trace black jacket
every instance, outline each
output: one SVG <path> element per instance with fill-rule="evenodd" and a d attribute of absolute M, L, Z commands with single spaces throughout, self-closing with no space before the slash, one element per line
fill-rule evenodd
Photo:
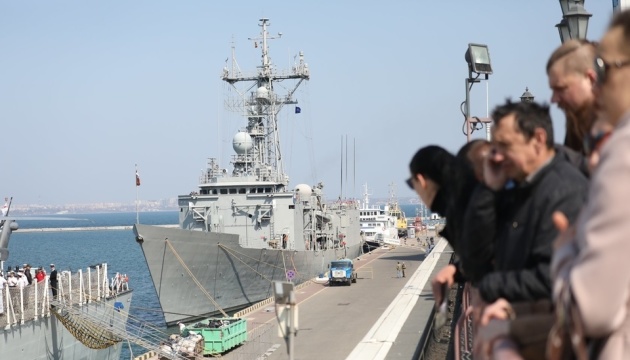
<path fill-rule="evenodd" d="M 529 301 L 551 297 L 550 263 L 552 252 L 552 244 L 558 233 L 552 221 L 553 211 L 562 211 L 571 223 L 575 220 L 586 198 L 588 182 L 584 175 L 561 154 L 556 154 L 550 163 L 538 172 L 531 181 L 516 185 L 513 189 L 501 191 L 498 195 L 497 204 L 497 235 L 494 247 L 493 271 L 485 275 L 477 284 L 482 298 L 488 302 L 493 302 L 499 298 L 504 298 L 509 301 Z"/>
<path fill-rule="evenodd" d="M 483 184 L 478 184 L 473 191 L 463 219 L 463 229 L 460 247 L 461 252 L 459 255 L 460 259 L 459 268 L 466 280 L 471 281 L 474 285 L 485 275 L 493 270 L 492 261 L 494 257 L 494 245 L 497 228 L 496 210 L 497 202 L 497 193 L 487 187 Z"/>

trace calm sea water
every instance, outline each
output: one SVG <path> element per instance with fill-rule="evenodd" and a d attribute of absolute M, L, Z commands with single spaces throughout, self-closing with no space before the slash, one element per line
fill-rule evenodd
<path fill-rule="evenodd" d="M 135 239 L 132 230 L 73 231 L 63 232 L 34 232 L 22 233 L 18 230 L 11 237 L 9 248 L 10 254 L 5 266 L 20 266 L 28 262 L 33 267 L 44 266 L 49 273 L 49 264 L 54 263 L 59 271 L 85 269 L 90 265 L 104 262 L 108 264 L 109 277 L 118 272 L 125 273 L 129 276 L 130 286 L 134 291 L 130 308 L 131 315 L 161 327 L 165 327 L 161 313 L 144 309 L 159 309 L 159 303 L 141 250 Z M 108 213 L 106 214 L 72 214 L 55 217 L 68 217 L 86 220 L 60 221 L 18 221 L 20 229 L 33 228 L 111 226 L 133 225 L 136 221 L 136 213 Z M 154 212 L 140 213 L 140 222 L 146 224 L 176 224 L 178 220 L 178 211 L 168 211 L 164 212 Z M 130 351 L 126 344 L 122 348 L 121 359 L 130 359 Z M 142 348 L 132 346 L 133 355 L 137 356 L 145 352 Z"/>

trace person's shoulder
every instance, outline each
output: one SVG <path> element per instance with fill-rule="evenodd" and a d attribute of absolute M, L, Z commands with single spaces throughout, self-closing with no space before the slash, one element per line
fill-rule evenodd
<path fill-rule="evenodd" d="M 587 186 L 588 182 L 587 178 L 581 169 L 578 163 L 569 161 L 562 153 L 556 153 L 554 160 L 550 163 L 550 168 L 547 175 L 548 179 L 555 182 L 564 187 L 569 183 L 576 183 L 582 186 Z"/>
<path fill-rule="evenodd" d="M 556 144 L 554 148 L 557 158 L 563 160 L 570 165 L 575 168 L 583 175 L 588 178 L 590 175 L 589 170 L 587 164 L 587 160 L 585 156 L 581 153 L 574 150 L 564 145 Z"/>

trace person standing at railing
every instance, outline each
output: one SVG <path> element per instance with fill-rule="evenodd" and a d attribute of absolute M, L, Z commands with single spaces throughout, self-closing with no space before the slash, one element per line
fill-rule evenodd
<path fill-rule="evenodd" d="M 31 285 L 33 281 L 33 279 L 31 271 L 31 266 L 28 264 L 24 264 L 24 270 L 25 276 L 28 282 L 28 285 Z"/>
<path fill-rule="evenodd" d="M 18 279 L 17 278 L 14 271 L 11 271 L 7 279 L 7 283 L 9 287 L 13 287 L 17 286 Z"/>
<path fill-rule="evenodd" d="M 51 271 L 49 279 L 49 281 L 52 293 L 52 299 L 55 300 L 57 299 L 58 285 L 58 274 L 54 264 L 50 264 Z"/>
<path fill-rule="evenodd" d="M 27 285 L 28 287 L 28 281 L 24 273 L 24 271 L 25 270 L 21 269 L 18 271 L 18 275 L 17 288 L 22 289 L 24 289 Z"/>
<path fill-rule="evenodd" d="M 36 277 L 37 283 L 43 282 L 42 281 L 45 279 L 46 275 L 42 267 L 41 267 L 37 269 L 35 279 Z"/>
<path fill-rule="evenodd" d="M 0 274 L 0 316 L 3 316 L 4 314 L 4 303 L 3 303 L 5 295 L 4 290 L 7 285 L 7 281 L 4 277 L 3 274 Z"/>
<path fill-rule="evenodd" d="M 565 349 L 573 346 L 576 355 L 587 346 L 590 359 L 630 359 L 630 271 L 627 265 L 628 260 L 630 224 L 627 217 L 630 206 L 630 156 L 630 29 L 630 10 L 615 15 L 597 50 L 595 61 L 597 82 L 594 89 L 599 117 L 609 120 L 614 130 L 601 150 L 599 162 L 592 178 L 587 204 L 574 227 L 569 227 L 561 214 L 554 214 L 556 226 L 563 231 L 554 244 L 555 249 L 552 270 L 555 278 L 554 291 L 557 301 L 556 311 L 559 319 L 568 319 L 556 325 L 565 332 Z"/>

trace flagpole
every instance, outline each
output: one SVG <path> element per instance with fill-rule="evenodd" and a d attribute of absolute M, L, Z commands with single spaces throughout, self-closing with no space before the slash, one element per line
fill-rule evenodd
<path fill-rule="evenodd" d="M 138 196 L 139 192 L 138 187 L 139 189 L 138 182 L 138 171 L 137 164 L 135 164 L 136 184 L 136 224 L 139 224 L 139 203 Z"/>

